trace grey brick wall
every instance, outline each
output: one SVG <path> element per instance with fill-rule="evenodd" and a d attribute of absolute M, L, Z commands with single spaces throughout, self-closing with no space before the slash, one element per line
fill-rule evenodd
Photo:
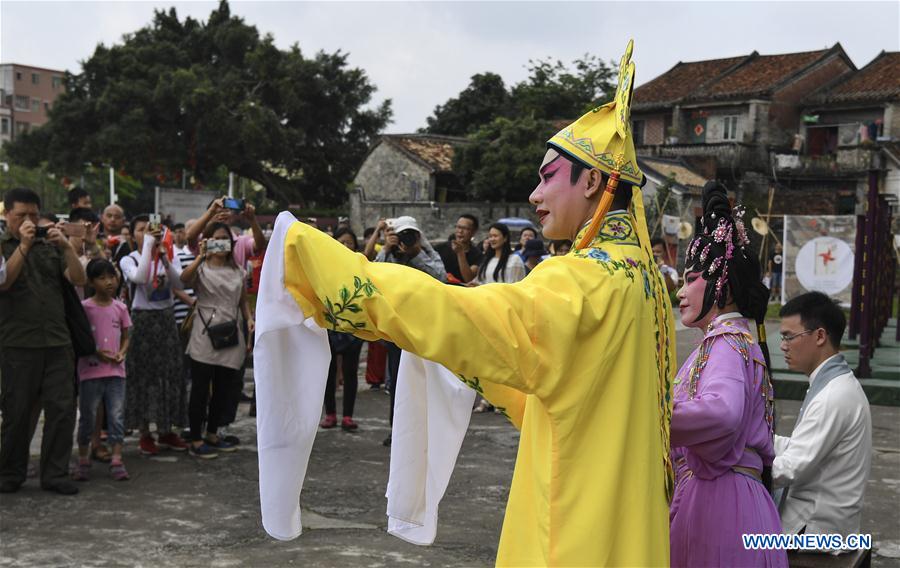
<path fill-rule="evenodd" d="M 354 180 L 354 186 L 362 188 L 367 201 L 429 201 L 433 199 L 434 191 L 434 181 L 429 169 L 411 159 L 403 153 L 389 144 L 382 142 L 367 157 Z"/>

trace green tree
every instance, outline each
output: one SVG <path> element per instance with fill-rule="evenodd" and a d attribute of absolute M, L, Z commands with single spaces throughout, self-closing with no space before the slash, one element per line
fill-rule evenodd
<path fill-rule="evenodd" d="M 470 196 L 475 200 L 499 202 L 525 202 L 538 181 L 537 169 L 546 150 L 545 141 L 558 130 L 551 121 L 526 117 L 516 120 L 498 116 L 493 122 L 484 126 L 470 137 L 471 143 L 460 147 L 455 151 L 453 169 L 462 179 Z"/>
<path fill-rule="evenodd" d="M 540 119 L 575 119 L 591 109 L 612 99 L 615 92 L 613 68 L 595 56 L 586 54 L 583 58 L 573 61 L 574 70 L 568 68 L 560 61 L 541 60 L 529 62 L 529 78 L 512 87 L 510 94 L 512 116 L 530 116 Z"/>
<path fill-rule="evenodd" d="M 205 23 L 189 18 L 180 21 L 174 9 L 156 12 L 151 24 L 123 38 L 123 43 L 109 47 L 100 45 L 83 65 L 81 73 L 66 75 L 66 90 L 51 110 L 49 124 L 15 141 L 8 152 L 13 159 L 32 166 L 46 159 L 53 170 L 77 171 L 85 162 L 108 163 L 151 186 L 161 177 L 174 179 L 185 169 L 199 186 L 216 177 L 220 167 L 263 185 L 271 196 L 284 203 L 333 205 L 345 202 L 346 188 L 371 145 L 392 115 L 390 100 L 370 108 L 375 89 L 362 69 L 348 67 L 346 53 L 319 53 L 307 58 L 296 44 L 286 51 L 277 48 L 271 35 L 261 36 L 256 28 L 231 15 L 227 2 L 223 0 Z"/>
<path fill-rule="evenodd" d="M 472 143 L 456 149 L 453 169 L 463 182 L 469 196 L 473 199 L 491 201 L 526 201 L 537 180 L 536 169 L 545 151 L 545 143 L 560 127 L 560 123 L 574 120 L 588 110 L 612 99 L 615 91 L 613 67 L 594 56 L 586 55 L 568 67 L 559 61 L 541 60 L 529 62 L 527 79 L 505 91 L 501 77 L 488 73 L 473 76 L 470 85 L 456 97 L 437 107 L 428 121 L 427 133 L 467 135 Z"/>
<path fill-rule="evenodd" d="M 502 78 L 496 74 L 488 72 L 472 76 L 469 86 L 456 97 L 449 99 L 445 104 L 436 106 L 433 116 L 427 118 L 428 127 L 422 130 L 429 133 L 462 136 L 474 133 L 479 127 L 490 122 L 495 118 L 504 114 L 507 110 L 509 96 Z"/>

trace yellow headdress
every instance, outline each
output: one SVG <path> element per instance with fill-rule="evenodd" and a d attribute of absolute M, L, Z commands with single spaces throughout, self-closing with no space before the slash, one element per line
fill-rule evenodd
<path fill-rule="evenodd" d="M 548 141 L 548 145 L 590 168 L 597 168 L 611 177 L 591 224 L 583 239 L 576 244 L 576 248 L 584 248 L 592 241 L 604 217 L 609 210 L 619 179 L 623 179 L 637 186 L 641 185 L 643 176 L 638 167 L 630 126 L 630 107 L 633 85 L 635 66 L 631 59 L 634 44 L 631 39 L 620 61 L 617 89 L 614 100 L 591 110 L 570 125 L 562 129 Z"/>
<path fill-rule="evenodd" d="M 620 61 L 617 90 L 613 101 L 590 111 L 547 141 L 549 146 L 590 168 L 595 168 L 609 175 L 609 180 L 589 226 L 575 246 L 576 250 L 590 247 L 611 206 L 620 178 L 632 184 L 632 208 L 644 261 L 647 266 L 654 267 L 640 187 L 644 177 L 638 166 L 630 126 L 630 107 L 635 70 L 635 66 L 631 59 L 634 44 L 632 39 Z M 659 270 L 651 270 L 649 275 L 658 328 L 656 353 L 659 377 L 658 392 L 660 408 L 660 430 L 662 441 L 662 458 L 666 471 L 666 484 L 670 500 L 674 485 L 673 472 L 669 451 L 669 425 L 671 418 L 671 384 L 675 362 L 674 333 L 671 304 Z"/>

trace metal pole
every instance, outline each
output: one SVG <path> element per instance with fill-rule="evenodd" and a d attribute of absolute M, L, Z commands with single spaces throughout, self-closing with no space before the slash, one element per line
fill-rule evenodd
<path fill-rule="evenodd" d="M 864 247 L 865 256 L 863 261 L 864 265 L 864 271 L 862 277 L 862 301 L 860 319 L 859 363 L 855 373 L 857 377 L 864 378 L 871 377 L 872 372 L 870 362 L 872 351 L 874 325 L 874 303 L 876 295 L 873 287 L 874 283 L 874 270 L 876 266 L 875 251 L 875 242 L 877 226 L 878 192 L 878 170 L 872 169 L 869 173 L 869 179 L 868 198 L 866 216 L 866 241 Z"/>
<path fill-rule="evenodd" d="M 110 165 L 109 172 L 109 191 L 110 203 L 111 205 L 116 203 L 115 182 L 115 172 L 114 168 Z"/>
<path fill-rule="evenodd" d="M 858 334 L 860 321 L 859 315 L 861 310 L 862 294 L 862 281 L 864 250 L 866 226 L 866 215 L 857 215 L 857 221 L 855 243 L 855 250 L 853 274 L 854 274 L 851 290 L 851 307 L 848 330 L 848 339 L 855 340 Z"/>

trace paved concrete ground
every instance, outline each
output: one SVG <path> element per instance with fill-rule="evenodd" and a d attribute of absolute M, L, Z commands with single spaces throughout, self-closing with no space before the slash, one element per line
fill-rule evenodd
<path fill-rule="evenodd" d="M 337 430 L 321 431 L 313 451 L 302 498 L 304 534 L 293 542 L 272 541 L 260 527 L 254 423 L 243 406 L 234 431 L 245 443 L 237 453 L 202 462 L 185 455 L 172 453 L 153 458 L 138 457 L 134 439 L 127 442 L 125 461 L 133 479 L 126 482 L 112 482 L 101 463 L 94 466 L 93 477 L 74 498 L 41 492 L 35 479 L 30 479 L 19 493 L 0 496 L 0 566 L 302 566 L 306 567 L 359 566 L 487 566 L 493 564 L 519 436 L 499 414 L 475 415 L 442 507 L 437 541 L 433 547 L 417 547 L 385 534 L 385 497 L 389 451 L 380 442 L 388 434 L 386 394 L 367 390 L 365 384 L 359 394 L 356 413 L 361 429 L 354 435 Z M 874 567 L 900 566 L 900 408 L 873 407 L 875 456 L 865 504 L 863 532 L 873 534 L 875 545 Z M 779 400 L 779 432 L 790 432 L 800 403 Z M 679 334 L 679 353 L 685 356 L 698 336 L 689 330 Z"/>

